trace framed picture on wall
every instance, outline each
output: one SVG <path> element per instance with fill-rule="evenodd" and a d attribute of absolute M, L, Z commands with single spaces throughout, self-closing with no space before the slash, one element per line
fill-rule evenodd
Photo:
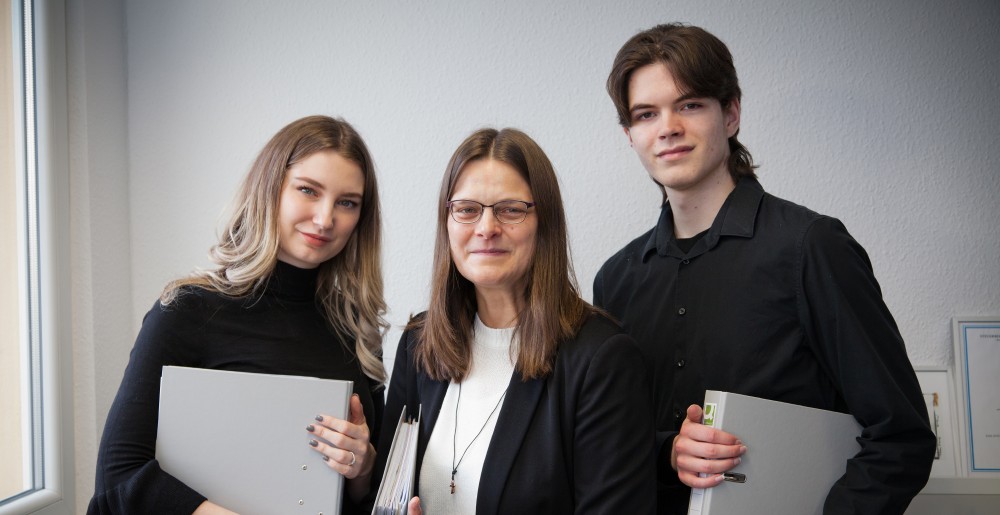
<path fill-rule="evenodd" d="M 976 477 L 1000 477 L 1000 315 L 989 317 L 956 317 L 953 323 L 955 354 L 955 381 L 958 403 L 961 456 L 961 469 L 965 475 Z"/>
<path fill-rule="evenodd" d="M 954 477 L 959 476 L 960 466 L 957 420 L 953 391 L 953 384 L 952 375 L 947 367 L 915 367 L 917 377 L 928 413 L 928 417 L 931 427 L 937 438 L 937 447 L 931 471 L 931 477 Z"/>

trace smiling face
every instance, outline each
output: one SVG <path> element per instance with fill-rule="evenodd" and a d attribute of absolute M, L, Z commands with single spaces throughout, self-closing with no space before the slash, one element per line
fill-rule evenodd
<path fill-rule="evenodd" d="M 312 154 L 289 167 L 285 174 L 280 195 L 278 221 L 279 242 L 278 259 L 300 268 L 311 269 L 336 256 L 347 244 L 360 218 L 362 197 L 364 190 L 364 177 L 359 165 L 331 150 L 324 150 Z"/>
<path fill-rule="evenodd" d="M 491 208 L 486 208 L 477 222 L 469 224 L 458 223 L 449 215 L 447 225 L 451 257 L 459 273 L 476 287 L 477 297 L 494 291 L 518 300 L 523 295 L 524 281 L 533 261 L 538 220 L 533 208 L 529 209 L 524 221 L 518 224 L 503 224 L 498 221 Z M 516 200 L 530 203 L 534 202 L 531 190 L 525 179 L 511 165 L 491 159 L 481 159 L 468 163 L 459 176 L 449 200 L 473 200 L 487 206 L 505 200 Z"/>
<path fill-rule="evenodd" d="M 625 131 L 633 148 L 650 175 L 668 193 L 722 189 L 731 190 L 734 182 L 727 168 L 729 153 L 728 139 L 738 131 L 740 118 L 739 101 L 733 98 L 724 109 L 717 99 L 685 95 L 678 86 L 666 65 L 662 63 L 654 63 L 635 70 L 630 77 L 628 89 L 630 124 Z"/>

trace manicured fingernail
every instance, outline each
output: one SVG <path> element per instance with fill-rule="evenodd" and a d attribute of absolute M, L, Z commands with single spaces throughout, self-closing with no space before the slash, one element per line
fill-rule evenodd
<path fill-rule="evenodd" d="M 322 458 L 324 461 L 328 461 L 331 459 L 328 456 L 324 455 L 323 454 Z"/>
<path fill-rule="evenodd" d="M 747 449 L 747 447 L 745 446 L 741 446 L 740 451 L 741 454 L 746 453 Z"/>
<path fill-rule="evenodd" d="M 740 457 L 736 457 L 734 461 L 735 463 L 735 465 L 739 465 L 741 463 L 741 459 Z"/>
<path fill-rule="evenodd" d="M 315 429 L 313 425 L 311 424 L 306 426 L 306 430 L 309 432 L 313 432 Z"/>
<path fill-rule="evenodd" d="M 318 441 L 314 439 L 312 440 L 311 440 L 309 444 L 314 447 L 317 447 L 318 445 Z"/>
<path fill-rule="evenodd" d="M 321 415 L 317 415 L 315 418 L 316 421 L 318 421 L 322 422 L 324 419 L 325 418 Z"/>

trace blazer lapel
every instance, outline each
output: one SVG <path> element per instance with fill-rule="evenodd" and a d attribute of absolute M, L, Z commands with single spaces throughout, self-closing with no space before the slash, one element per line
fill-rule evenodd
<path fill-rule="evenodd" d="M 416 379 L 418 384 L 417 389 L 420 404 L 419 408 L 421 420 L 418 436 L 418 448 L 416 462 L 416 471 L 421 470 L 422 460 L 432 431 L 434 427 L 450 382 L 433 380 L 424 374 L 418 373 Z M 415 487 L 415 495 L 419 494 L 419 474 L 418 472 Z M 416 415 L 416 407 L 412 413 Z"/>
<path fill-rule="evenodd" d="M 543 391 L 544 381 L 539 379 L 524 381 L 520 373 L 515 371 L 512 376 L 507 394 L 500 412 L 484 463 L 479 486 L 476 514 L 497 514 L 502 492 L 520 448 L 529 427 Z"/>

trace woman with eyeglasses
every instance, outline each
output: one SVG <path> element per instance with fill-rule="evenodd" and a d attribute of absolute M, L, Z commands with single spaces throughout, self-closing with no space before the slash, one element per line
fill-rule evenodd
<path fill-rule="evenodd" d="M 258 155 L 234 200 L 232 217 L 210 255 L 217 267 L 170 282 L 145 317 L 103 433 L 98 456 L 95 492 L 87 514 L 214 514 L 231 512 L 162 469 L 155 458 L 161 369 L 168 365 L 354 381 L 348 421 L 321 414 L 290 423 L 302 427 L 302 444 L 318 452 L 315 465 L 327 467 L 345 477 L 343 513 L 362 513 L 360 507 L 368 491 L 376 454 L 369 435 L 377 435 L 382 414 L 385 373 L 381 359 L 381 336 L 386 325 L 380 259 L 380 206 L 373 159 L 360 135 L 344 120 L 314 115 L 292 122 L 275 134 Z M 241 420 L 233 420 L 231 426 L 217 430 L 239 432 Z M 239 451 L 253 454 L 253 447 Z"/>
<path fill-rule="evenodd" d="M 651 513 L 655 511 L 654 441 L 646 369 L 635 343 L 603 314 L 580 298 L 570 261 L 565 216 L 555 173 L 547 157 L 535 142 L 521 131 L 482 129 L 469 136 L 453 154 L 441 185 L 429 310 L 411 319 L 398 345 L 384 420 L 397 421 L 404 408 L 414 419 L 421 409 L 417 463 L 417 497 L 410 502 L 410 513 L 450 514 L 485 513 Z M 381 431 L 380 448 L 388 449 L 395 425 L 387 422 Z M 372 478 L 377 482 L 385 465 L 383 452 Z"/>

